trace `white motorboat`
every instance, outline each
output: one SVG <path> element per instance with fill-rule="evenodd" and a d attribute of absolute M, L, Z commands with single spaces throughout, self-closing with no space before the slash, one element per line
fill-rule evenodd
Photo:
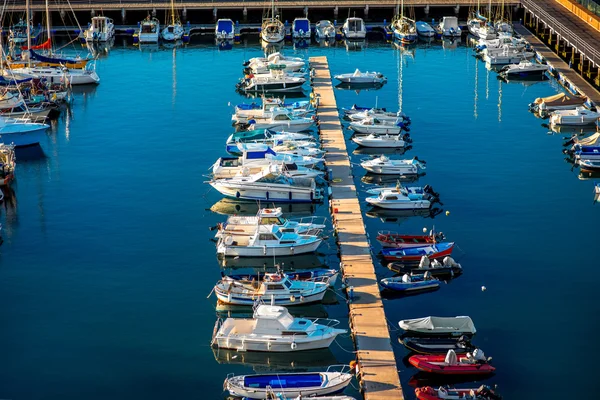
<path fill-rule="evenodd" d="M 353 73 L 349 73 L 341 74 L 334 76 L 334 78 L 344 83 L 355 84 L 382 84 L 386 82 L 387 78 L 382 74 L 378 72 L 362 72 L 357 68 Z"/>
<path fill-rule="evenodd" d="M 315 123 L 315 119 L 312 117 L 297 117 L 285 109 L 273 109 L 268 117 L 260 118 L 256 117 L 248 120 L 249 130 L 268 129 L 279 131 L 284 130 L 288 132 L 299 132 L 309 130 Z"/>
<path fill-rule="evenodd" d="M 435 35 L 435 31 L 429 23 L 422 21 L 417 21 L 415 25 L 416 25 L 416 29 L 419 36 L 426 37 L 434 37 Z"/>
<path fill-rule="evenodd" d="M 503 20 L 499 20 L 494 23 L 494 27 L 498 35 L 503 34 L 510 35 L 511 37 L 514 31 L 513 26 L 509 21 Z"/>
<path fill-rule="evenodd" d="M 461 37 L 462 31 L 458 24 L 458 18 L 453 16 L 450 17 L 444 16 L 441 22 L 439 27 L 444 37 L 448 37 L 452 38 Z"/>
<path fill-rule="evenodd" d="M 373 206 L 374 206 L 386 209 L 405 210 L 427 209 L 431 207 L 431 201 L 427 199 L 422 195 L 414 194 L 410 193 L 406 188 L 402 187 L 398 189 L 382 189 L 377 196 L 370 196 L 366 198 L 366 202 Z"/>
<path fill-rule="evenodd" d="M 471 318 L 467 316 L 445 317 L 440 317 L 430 316 L 428 317 L 403 320 L 399 321 L 400 328 L 409 333 L 432 336 L 450 336 L 473 335 L 476 333 L 476 329 Z"/>
<path fill-rule="evenodd" d="M 277 306 L 260 305 L 255 309 L 253 319 L 240 319 L 228 318 L 224 321 L 218 320 L 215 326 L 214 333 L 211 345 L 215 347 L 240 351 L 289 352 L 327 348 L 339 334 L 347 333 L 345 329 L 334 328 L 340 323 L 335 320 L 312 320 L 305 318 L 293 318 L 285 307 Z"/>
<path fill-rule="evenodd" d="M 379 148 L 401 148 L 406 147 L 407 141 L 403 140 L 408 138 L 406 137 L 402 137 L 399 135 L 387 135 L 389 134 L 381 135 L 370 134 L 367 136 L 354 136 L 351 140 L 360 146 L 366 147 Z"/>
<path fill-rule="evenodd" d="M 276 66 L 277 68 L 287 72 L 297 72 L 301 70 L 306 66 L 306 62 L 303 58 L 286 56 L 279 52 L 275 52 L 266 57 L 258 57 L 252 58 L 243 65 L 248 68 L 255 74 L 268 73 L 271 67 Z"/>
<path fill-rule="evenodd" d="M 351 118 L 352 115 L 359 113 L 369 112 L 376 113 L 385 113 L 387 112 L 386 108 L 368 107 L 362 107 L 355 104 L 351 106 L 353 107 L 347 108 L 342 108 L 343 111 L 345 116 Z"/>
<path fill-rule="evenodd" d="M 426 168 L 423 161 L 417 159 L 416 157 L 408 160 L 403 159 L 399 160 L 394 160 L 382 155 L 383 156 L 362 161 L 361 166 L 371 173 L 387 175 L 419 175 L 423 173 Z"/>
<path fill-rule="evenodd" d="M 216 39 L 221 40 L 233 40 L 235 36 L 235 25 L 232 19 L 218 19 L 215 26 L 215 35 Z"/>
<path fill-rule="evenodd" d="M 486 20 L 481 18 L 476 17 L 468 20 L 467 24 L 469 32 L 474 36 L 478 38 L 489 40 L 497 38 L 497 33 L 494 27 L 488 24 Z"/>
<path fill-rule="evenodd" d="M 323 171 L 318 170 L 298 165 L 294 163 L 279 161 L 268 161 L 264 164 L 260 164 L 254 163 L 244 166 L 238 163 L 238 159 L 234 158 L 230 160 L 221 158 L 217 161 L 218 165 L 213 166 L 213 178 L 217 179 L 232 178 L 251 175 L 251 174 L 272 172 L 293 179 L 300 178 L 315 179 L 324 175 Z M 230 166 L 238 164 L 237 167 Z"/>
<path fill-rule="evenodd" d="M 536 98 L 534 102 L 529 105 L 530 109 L 535 110 L 533 111 L 548 112 L 558 110 L 568 110 L 573 109 L 577 107 L 582 106 L 587 102 L 587 98 L 582 96 L 577 96 L 571 97 L 564 93 L 560 93 L 558 94 L 541 98 Z"/>
<path fill-rule="evenodd" d="M 306 398 L 320 400 L 355 400 L 347 396 L 322 396 L 342 392 L 351 382 L 352 376 L 348 366 L 331 366 L 324 372 L 300 372 L 234 376 L 229 374 L 224 385 L 231 396 L 256 399 L 265 399 L 298 400 Z"/>
<path fill-rule="evenodd" d="M 22 147 L 34 145 L 39 143 L 45 135 L 45 131 L 51 126 L 46 124 L 33 122 L 26 118 L 22 119 L 12 119 L 0 117 L 0 143 L 7 145 L 13 145 L 16 147 Z"/>
<path fill-rule="evenodd" d="M 226 173 L 232 176 L 249 167 L 248 173 L 252 173 L 252 168 L 257 167 L 261 170 L 265 165 L 276 164 L 280 165 L 281 163 L 292 164 L 303 167 L 312 167 L 322 162 L 323 159 L 312 157 L 298 156 L 276 153 L 269 145 L 262 143 L 236 143 L 237 153 L 241 154 L 241 157 L 221 157 L 212 165 L 212 171 L 215 176 Z"/>
<path fill-rule="evenodd" d="M 517 38 L 510 36 L 504 36 L 504 35 L 497 38 L 491 40 L 479 39 L 475 48 L 476 51 L 482 51 L 487 48 L 494 49 L 502 48 L 504 45 L 508 45 L 510 48 L 514 48 L 521 51 L 525 50 L 528 46 L 528 44 L 525 40 L 521 38 Z"/>
<path fill-rule="evenodd" d="M 115 35 L 114 21 L 110 18 L 102 16 L 97 16 L 92 18 L 92 20 L 84 34 L 86 42 L 105 42 L 110 40 Z"/>
<path fill-rule="evenodd" d="M 139 28 L 137 33 L 138 43 L 158 43 L 159 39 L 160 31 L 160 21 L 156 18 L 151 18 L 150 15 L 148 17 L 139 23 Z"/>
<path fill-rule="evenodd" d="M 290 230 L 300 234 L 307 234 L 314 235 L 319 233 L 326 227 L 324 219 L 321 220 L 314 216 L 309 217 L 298 220 L 290 220 L 283 217 L 283 213 L 281 207 L 275 208 L 260 208 L 256 216 L 243 216 L 235 215 L 229 216 L 225 223 L 217 225 L 217 232 L 214 236 L 218 239 L 228 236 L 249 236 L 255 233 L 258 226 L 263 225 L 276 225 L 280 227 L 283 232 Z"/>
<path fill-rule="evenodd" d="M 395 121 L 391 120 L 382 120 L 375 118 L 369 118 L 371 117 L 358 121 L 351 122 L 349 127 L 356 132 L 366 134 L 392 134 L 399 135 L 404 130 L 408 130 L 401 118 L 397 118 Z"/>
<path fill-rule="evenodd" d="M 481 51 L 481 54 L 483 61 L 490 65 L 500 65 L 517 63 L 523 60 L 528 59 L 534 56 L 534 52 L 527 51 L 516 46 L 505 44 L 497 48 L 487 48 Z"/>
<path fill-rule="evenodd" d="M 226 151 L 230 153 L 239 153 L 238 143 L 255 143 L 276 144 L 280 144 L 296 142 L 300 142 L 304 145 L 311 147 L 316 146 L 316 142 L 312 142 L 314 139 L 312 135 L 308 133 L 284 132 L 286 131 L 277 132 L 267 129 L 262 130 L 236 132 L 229 136 L 226 142 Z"/>
<path fill-rule="evenodd" d="M 336 31 L 335 27 L 331 21 L 327 20 L 322 20 L 317 22 L 315 26 L 315 34 L 317 39 L 331 39 L 336 37 Z"/>
<path fill-rule="evenodd" d="M 260 34 L 263 41 L 267 43 L 278 43 L 283 41 L 285 37 L 285 29 L 284 25 L 279 18 L 279 16 L 275 14 L 275 9 L 274 0 L 271 0 L 270 17 L 268 17 L 268 12 L 266 18 L 264 18 L 261 27 Z"/>
<path fill-rule="evenodd" d="M 311 38 L 312 31 L 311 28 L 311 24 L 308 18 L 295 18 L 292 24 L 292 37 L 295 39 L 306 39 Z"/>
<path fill-rule="evenodd" d="M 278 98 L 262 98 L 262 104 L 255 104 L 257 103 L 247 104 L 243 103 L 235 106 L 235 113 L 232 117 L 232 121 L 236 122 L 245 123 L 249 118 L 256 117 L 265 117 L 269 115 L 272 108 L 284 108 L 290 111 L 296 116 L 303 116 L 314 111 L 310 101 L 297 101 L 290 103 L 286 103 L 282 100 Z"/>
<path fill-rule="evenodd" d="M 392 121 L 396 122 L 400 119 L 405 125 L 409 125 L 411 121 L 409 117 L 405 114 L 401 112 L 388 112 L 374 109 L 370 109 L 365 111 L 353 113 L 348 115 L 348 118 L 352 121 L 359 121 L 363 120 L 367 118 L 373 118 L 377 119 L 381 121 Z"/>
<path fill-rule="evenodd" d="M 255 174 L 238 176 L 232 178 L 218 179 L 214 179 L 208 183 L 222 194 L 228 197 L 243 200 L 274 202 L 291 203 L 311 203 L 320 201 L 324 198 L 322 190 L 317 188 L 314 179 L 292 179 L 281 174 L 275 173 L 270 170 L 264 170 Z"/>
<path fill-rule="evenodd" d="M 85 68 L 79 69 L 71 69 L 63 67 L 45 67 L 35 66 L 12 69 L 12 72 L 27 77 L 31 77 L 45 80 L 50 83 L 61 83 L 68 82 L 72 85 L 100 84 L 100 79 L 95 70 L 95 63 L 88 63 Z"/>
<path fill-rule="evenodd" d="M 296 142 L 289 142 L 277 143 L 277 142 L 272 145 L 272 149 L 279 154 L 289 154 L 297 156 L 304 156 L 308 157 L 319 158 L 324 155 L 325 151 L 316 147 L 316 142 L 310 142 L 306 143 L 300 141 Z"/>
<path fill-rule="evenodd" d="M 545 74 L 548 69 L 548 65 L 534 63 L 529 61 L 522 61 L 517 64 L 508 65 L 502 69 L 499 73 L 499 75 L 507 79 L 527 79 L 532 78 L 536 79 L 543 78 Z"/>
<path fill-rule="evenodd" d="M 236 86 L 238 90 L 245 92 L 278 92 L 301 91 L 306 80 L 305 78 L 297 76 L 291 76 L 285 73 L 281 68 L 273 66 L 274 67 L 270 67 L 270 73 L 261 75 L 250 75 L 242 79 Z"/>
<path fill-rule="evenodd" d="M 600 113 L 591 111 L 583 107 L 578 107 L 573 110 L 561 110 L 555 111 L 550 114 L 550 126 L 561 125 L 569 125 L 573 126 L 578 125 L 586 125 L 595 123 L 600 117 Z"/>
<path fill-rule="evenodd" d="M 16 169 L 15 146 L 8 144 L 0 144 L 0 186 L 6 186 L 10 184 L 14 178 L 14 174 Z"/>
<path fill-rule="evenodd" d="M 342 32 L 346 39 L 355 40 L 363 40 L 366 36 L 366 27 L 362 18 L 354 17 L 347 18 L 342 27 Z"/>
<path fill-rule="evenodd" d="M 4 93 L 0 94 L 0 109 L 11 109 L 17 107 L 23 103 L 23 99 L 21 94 L 11 92 L 7 90 Z M 10 75 L 12 75 L 12 71 L 9 71 Z M 23 77 L 26 78 L 28 77 Z"/>
<path fill-rule="evenodd" d="M 215 285 L 214 290 L 219 301 L 224 304 L 235 305 L 247 305 L 252 306 L 257 301 L 261 301 L 268 302 L 273 305 L 285 306 L 302 305 L 322 301 L 329 286 L 326 282 L 303 281 L 297 280 L 290 280 L 288 276 L 282 273 L 277 273 L 273 274 L 265 274 L 262 280 L 239 280 L 225 277 Z"/>

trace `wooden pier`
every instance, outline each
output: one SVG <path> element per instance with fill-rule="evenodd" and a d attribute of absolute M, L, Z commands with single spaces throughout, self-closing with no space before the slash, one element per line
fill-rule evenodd
<path fill-rule="evenodd" d="M 314 70 L 313 83 L 314 94 L 318 97 L 317 115 L 319 120 L 320 136 L 325 155 L 326 165 L 330 171 L 331 189 L 330 202 L 333 224 L 336 230 L 344 278 L 353 294 L 349 305 L 350 325 L 356 346 L 362 392 L 366 400 L 393 399 L 404 399 L 384 311 L 363 219 L 354 183 L 341 123 L 332 85 L 327 57 L 310 57 L 310 66 Z"/>
<path fill-rule="evenodd" d="M 514 24 L 515 31 L 531 44 L 538 56 L 537 58 L 546 62 L 550 68 L 550 73 L 556 77 L 556 79 L 572 91 L 588 97 L 591 102 L 596 106 L 600 106 L 600 92 L 573 69 L 555 53 L 549 47 L 523 26 L 519 24 Z"/>

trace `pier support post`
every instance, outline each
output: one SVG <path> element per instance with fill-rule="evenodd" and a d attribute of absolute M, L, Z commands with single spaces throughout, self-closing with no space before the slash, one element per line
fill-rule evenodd
<path fill-rule="evenodd" d="M 551 48 L 556 46 L 557 42 L 558 36 L 555 32 L 550 31 L 549 34 L 548 43 Z"/>
<path fill-rule="evenodd" d="M 183 21 L 187 21 L 187 8 L 184 7 L 182 11 L 182 17 Z"/>
<path fill-rule="evenodd" d="M 214 7 L 213 10 L 213 21 L 216 21 L 217 17 L 218 11 L 217 7 Z"/>
<path fill-rule="evenodd" d="M 121 11 L 121 15 L 122 23 L 125 24 L 126 18 L 126 12 L 125 8 L 122 8 Z"/>
<path fill-rule="evenodd" d="M 596 67 L 596 78 L 594 79 L 594 83 L 597 88 L 600 88 L 600 67 Z"/>
<path fill-rule="evenodd" d="M 59 13 L 62 20 L 64 20 L 66 15 L 66 11 L 63 9 L 61 9 Z"/>
<path fill-rule="evenodd" d="M 430 9 L 430 6 L 428 5 L 427 4 L 424 8 L 424 13 L 426 17 L 427 18 L 428 18 Z"/>
<path fill-rule="evenodd" d="M 305 6 L 304 11 L 304 15 L 307 19 L 309 10 L 308 6 Z"/>
<path fill-rule="evenodd" d="M 244 7 L 243 12 L 243 21 L 245 22 L 247 21 L 248 11 L 246 7 Z"/>
<path fill-rule="evenodd" d="M 460 5 L 456 5 L 454 8 L 454 12 L 456 16 L 458 16 L 460 11 Z"/>
<path fill-rule="evenodd" d="M 369 11 L 369 5 L 366 5 L 364 11 L 365 20 L 366 19 L 368 19 Z"/>
<path fill-rule="evenodd" d="M 335 6 L 335 7 L 333 11 L 334 15 L 334 19 L 336 19 L 337 21 L 338 15 L 338 6 Z"/>
<path fill-rule="evenodd" d="M 575 49 L 574 48 L 571 57 L 570 64 L 571 68 L 576 69 L 574 70 L 579 70 L 579 66 L 581 59 L 581 54 Z"/>
<path fill-rule="evenodd" d="M 93 9 L 91 9 L 90 12 L 91 17 L 93 18 L 95 15 L 95 10 Z"/>
<path fill-rule="evenodd" d="M 155 7 L 152 11 L 152 17 L 156 17 L 157 13 L 156 9 Z"/>

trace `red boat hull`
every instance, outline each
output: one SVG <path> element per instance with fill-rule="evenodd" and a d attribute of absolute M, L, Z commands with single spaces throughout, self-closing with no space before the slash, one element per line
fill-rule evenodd
<path fill-rule="evenodd" d="M 405 235 L 390 233 L 380 233 L 376 238 L 377 241 L 385 247 L 400 248 L 405 248 L 422 246 L 435 243 L 434 239 L 428 235 Z"/>
<path fill-rule="evenodd" d="M 494 372 L 495 368 L 489 364 L 485 363 L 470 364 L 464 363 L 459 363 L 455 365 L 449 365 L 445 364 L 445 355 L 417 355 L 409 357 L 410 364 L 422 371 L 430 373 L 449 375 L 486 375 Z"/>
<path fill-rule="evenodd" d="M 418 262 L 422 259 L 422 255 L 394 255 L 388 254 L 390 255 L 383 255 L 384 260 L 391 261 L 414 262 Z M 442 251 L 428 255 L 429 260 L 438 259 L 442 259 L 447 256 L 451 256 L 454 246 L 453 244 L 451 247 Z"/>
<path fill-rule="evenodd" d="M 438 396 L 438 391 L 430 386 L 424 387 L 415 389 L 415 394 L 418 400 L 434 400 L 442 398 Z M 477 388 L 473 389 L 448 389 L 449 394 L 461 397 L 465 397 L 465 396 L 470 394 L 472 390 L 476 391 Z"/>

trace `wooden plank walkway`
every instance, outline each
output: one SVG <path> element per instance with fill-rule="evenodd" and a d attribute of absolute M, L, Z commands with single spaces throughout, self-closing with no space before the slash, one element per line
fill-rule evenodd
<path fill-rule="evenodd" d="M 348 285 L 354 288 L 354 300 L 350 302 L 350 323 L 357 351 L 357 359 L 359 364 L 362 389 L 366 400 L 395 399 L 403 399 L 403 395 L 382 302 L 359 203 L 353 179 L 347 150 L 332 85 L 327 57 L 310 57 L 310 64 L 314 70 L 313 83 L 314 93 L 319 99 L 317 114 L 320 124 L 320 136 L 325 154 L 326 165 L 331 171 L 331 178 L 336 181 L 331 183 L 331 203 L 333 224 L 337 231 L 344 276 Z"/>
<path fill-rule="evenodd" d="M 514 24 L 514 30 L 521 35 L 524 39 L 528 41 L 538 54 L 559 74 L 581 93 L 585 94 L 596 106 L 600 106 L 600 92 L 597 90 L 576 71 L 573 69 L 555 53 L 525 27 L 519 24 Z"/>

